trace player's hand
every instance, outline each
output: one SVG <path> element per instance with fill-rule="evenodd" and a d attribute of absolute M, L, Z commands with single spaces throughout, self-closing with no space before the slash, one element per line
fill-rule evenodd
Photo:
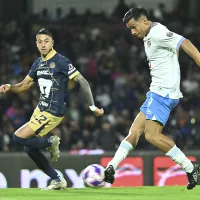
<path fill-rule="evenodd" d="M 101 108 L 102 109 L 96 108 L 93 112 L 95 116 L 102 116 L 104 114 L 104 110 Z"/>
<path fill-rule="evenodd" d="M 5 93 L 9 91 L 11 87 L 9 84 L 3 84 L 5 85 L 1 85 L 0 88 L 0 93 Z"/>

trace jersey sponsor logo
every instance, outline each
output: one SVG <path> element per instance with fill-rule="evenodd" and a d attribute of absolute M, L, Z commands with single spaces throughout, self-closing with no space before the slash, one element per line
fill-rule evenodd
<path fill-rule="evenodd" d="M 37 75 L 39 76 L 40 75 L 53 75 L 53 73 L 51 73 L 47 70 L 43 70 L 41 71 L 37 71 Z"/>
<path fill-rule="evenodd" d="M 68 74 L 70 74 L 77 69 L 71 64 L 69 64 L 69 69 Z"/>
<path fill-rule="evenodd" d="M 168 32 L 165 34 L 169 37 L 172 37 L 173 35 L 173 33 L 172 32 Z"/>
<path fill-rule="evenodd" d="M 55 68 L 56 65 L 55 62 L 51 62 L 50 64 L 50 68 Z"/>

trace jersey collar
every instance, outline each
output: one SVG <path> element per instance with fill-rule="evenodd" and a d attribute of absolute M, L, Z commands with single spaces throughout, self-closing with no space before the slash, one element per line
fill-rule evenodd
<path fill-rule="evenodd" d="M 52 58 L 57 52 L 52 48 L 52 50 L 45 56 L 47 57 L 44 57 L 41 55 L 42 60 L 45 61 L 46 61 Z"/>
<path fill-rule="evenodd" d="M 143 39 L 143 40 L 147 37 L 150 32 L 152 28 L 158 24 L 158 22 L 152 22 L 152 23 L 146 35 Z"/>
<path fill-rule="evenodd" d="M 150 28 L 151 29 L 159 23 L 157 22 L 152 22 L 152 24 Z"/>

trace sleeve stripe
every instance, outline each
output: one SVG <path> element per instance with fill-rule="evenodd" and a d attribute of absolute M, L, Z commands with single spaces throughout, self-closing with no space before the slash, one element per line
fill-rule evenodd
<path fill-rule="evenodd" d="M 177 45 L 176 49 L 179 50 L 181 43 L 182 45 L 183 40 L 185 40 L 185 38 L 183 36 L 179 41 Z"/>
<path fill-rule="evenodd" d="M 79 74 L 79 71 L 75 71 L 74 73 L 69 76 L 69 79 L 71 79 L 75 77 L 75 76 Z"/>

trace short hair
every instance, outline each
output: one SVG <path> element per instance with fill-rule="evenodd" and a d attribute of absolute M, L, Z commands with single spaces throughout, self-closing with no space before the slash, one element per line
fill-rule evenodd
<path fill-rule="evenodd" d="M 48 35 L 53 38 L 53 34 L 47 29 L 45 28 L 40 29 L 37 33 L 36 36 L 40 34 L 44 34 Z"/>
<path fill-rule="evenodd" d="M 141 16 L 145 16 L 148 20 L 148 13 L 146 9 L 142 6 L 140 6 L 142 5 L 131 8 L 127 13 L 126 12 L 122 21 L 125 23 L 128 23 L 129 20 L 133 18 L 133 19 L 138 20 Z"/>

